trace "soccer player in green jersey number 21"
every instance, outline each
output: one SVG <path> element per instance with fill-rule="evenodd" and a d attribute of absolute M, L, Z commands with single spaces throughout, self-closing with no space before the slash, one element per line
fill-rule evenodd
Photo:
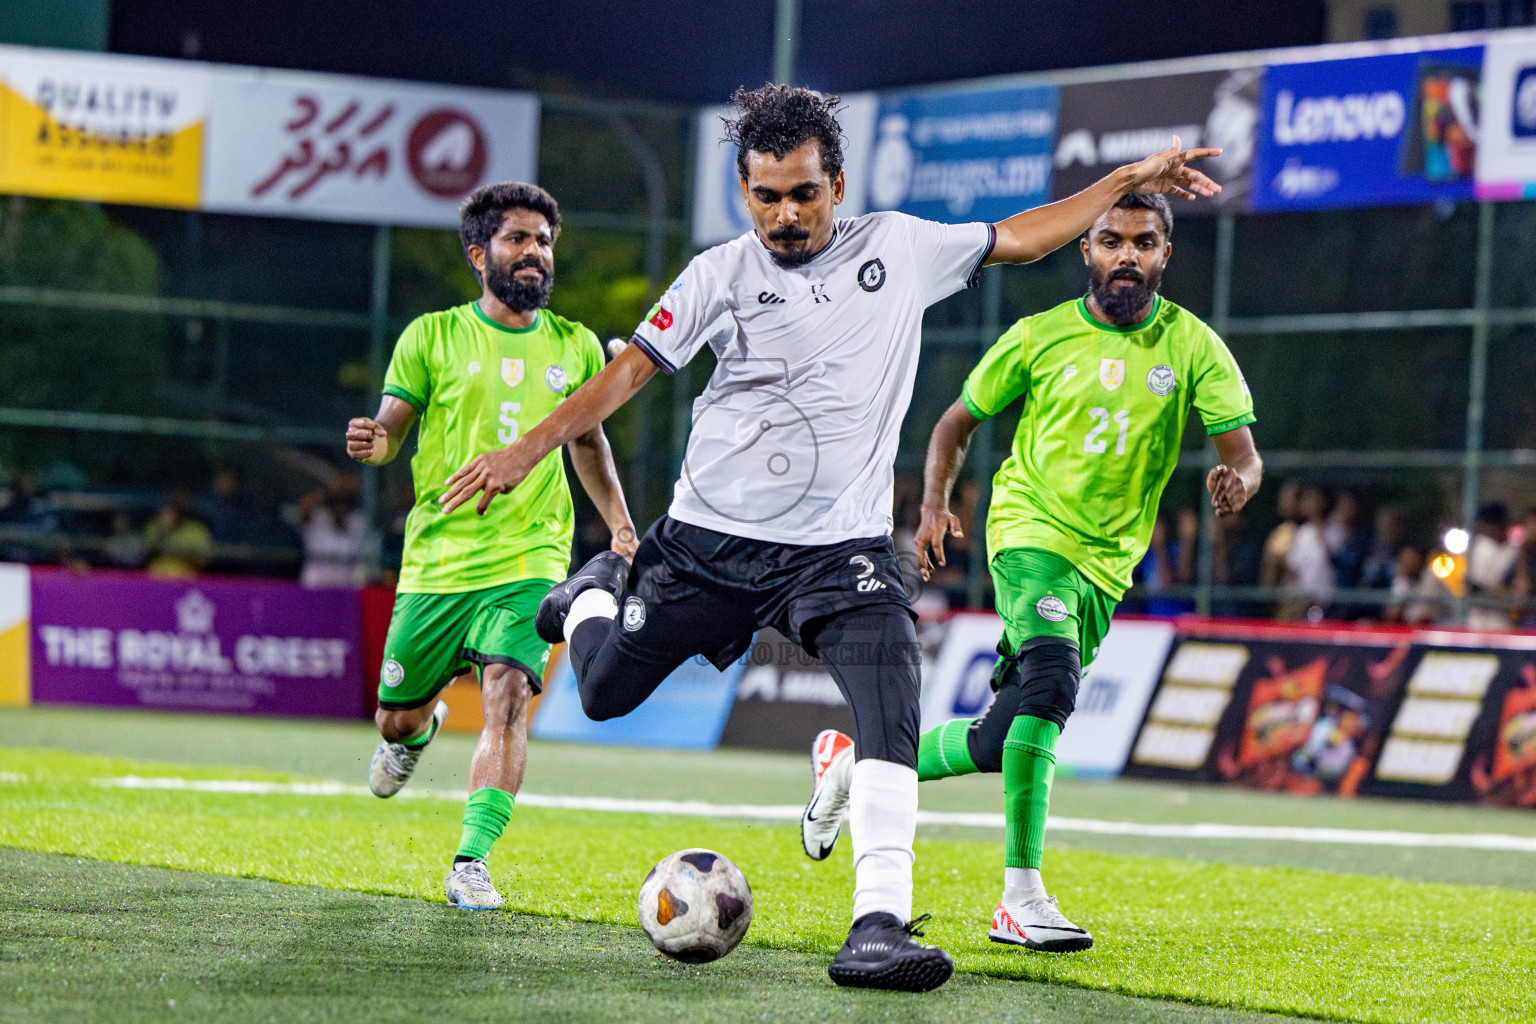
<path fill-rule="evenodd" d="M 477 301 L 417 318 L 402 333 L 389 366 L 377 416 L 350 420 L 346 435 L 348 455 L 369 465 L 385 465 L 398 453 L 412 425 L 419 421 L 418 450 L 411 463 L 416 498 L 407 522 L 402 570 L 385 647 L 376 720 L 382 739 L 370 763 L 369 787 L 382 798 L 402 789 L 448 713 L 438 695 L 456 676 L 479 669 L 484 725 L 472 761 L 462 838 L 445 885 L 450 906 L 492 910 L 502 905 L 484 861 L 506 826 L 524 773 L 529 704 L 540 689 L 550 647 L 534 632 L 534 614 L 543 595 L 569 571 L 574 511 L 559 450 L 543 459 L 522 488 L 483 517 L 471 509 L 445 514 L 439 501 L 449 476 L 470 457 L 511 444 L 605 366 L 601 347 L 593 331 L 547 311 L 560 217 L 555 199 L 534 185 L 510 182 L 480 188 L 461 207 L 461 242 L 483 289 Z M 613 533 L 612 550 L 631 557 L 637 541 L 607 441 L 599 425 L 573 440 L 568 447 L 582 484 Z"/>
<path fill-rule="evenodd" d="M 1074 706 L 1081 671 L 1093 660 L 1136 565 L 1147 551 L 1161 495 L 1176 464 L 1190 407 L 1197 409 L 1221 460 L 1205 479 L 1216 516 L 1237 513 L 1259 488 L 1263 468 L 1248 427 L 1255 420 L 1250 392 L 1223 340 L 1197 317 L 1157 294 L 1171 249 L 1172 213 L 1166 197 L 1130 193 L 1099 218 L 1079 242 L 1091 276 L 1088 295 L 1019 321 L 986 353 L 930 436 L 917 549 L 923 578 L 944 561 L 943 538 L 964 529 L 947 504 L 973 430 L 1018 399 L 1025 403 L 1010 455 L 996 475 L 988 514 L 986 545 L 1004 632 L 993 677 L 994 703 L 981 719 L 949 721 L 920 735 L 917 774 L 924 781 L 981 772 L 1002 772 L 1005 800 L 1006 837 L 1004 890 L 990 925 L 991 940 L 1053 953 L 1089 949 L 1093 938 L 1061 913 L 1039 874 L 1057 740 Z"/>

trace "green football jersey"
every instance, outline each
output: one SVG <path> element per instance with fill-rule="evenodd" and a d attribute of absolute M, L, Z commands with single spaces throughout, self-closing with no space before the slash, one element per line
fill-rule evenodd
<path fill-rule="evenodd" d="M 1225 432 L 1255 422 L 1251 396 L 1232 355 L 1215 332 L 1188 311 L 1157 296 L 1150 316 L 1140 324 L 1121 328 L 1096 321 L 1081 298 L 1019 321 L 990 349 L 966 380 L 961 397 L 974 417 L 988 419 L 1022 396 L 1025 404 L 1010 455 L 996 475 L 987 522 L 987 547 L 992 554 L 1010 547 L 1040 548 L 1066 557 L 1089 580 L 1117 600 L 1131 584 L 1131 573 L 1148 548 L 1161 494 L 1177 462 L 1190 406 L 1198 410 L 1209 434 Z"/>
<path fill-rule="evenodd" d="M 493 322 L 473 303 L 418 317 L 403 331 L 394 351 L 382 390 L 411 404 L 420 415 L 417 452 L 411 463 L 416 501 L 408 517 L 399 591 L 407 593 L 460 593 L 532 578 L 563 579 L 568 570 L 573 532 L 573 509 L 560 451 L 551 452 L 514 491 L 497 497 L 484 517 L 477 515 L 473 499 L 448 516 L 438 503 L 449 477 L 476 455 L 507 446 L 540 421 L 604 364 L 601 347 L 592 330 L 541 309 L 532 327 L 516 330 Z"/>

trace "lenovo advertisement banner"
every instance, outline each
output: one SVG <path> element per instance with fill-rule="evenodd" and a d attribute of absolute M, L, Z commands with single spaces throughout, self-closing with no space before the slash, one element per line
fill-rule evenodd
<path fill-rule="evenodd" d="M 1515 200 L 1536 198 L 1536 33 L 1524 33 L 1494 40 L 1487 45 L 1483 74 L 1482 103 L 1477 170 L 1477 197 L 1486 200 Z"/>
<path fill-rule="evenodd" d="M 37 702 L 96 704 L 174 710 L 361 718 L 363 707 L 358 605 L 354 591 L 305 590 L 290 583 L 228 580 L 165 581 L 132 574 L 37 571 L 31 572 L 31 637 L 32 699 Z"/>
<path fill-rule="evenodd" d="M 436 227 L 458 227 L 458 203 L 473 189 L 496 180 L 535 180 L 539 107 L 532 95 L 297 72 L 223 69 L 213 83 L 204 208 L 220 212 Z"/>
<path fill-rule="evenodd" d="M 1482 46 L 1327 61 L 1276 65 L 1269 68 L 1264 87 L 1265 118 L 1251 205 L 1257 211 L 1320 209 L 1472 199 L 1477 157 Z"/>
<path fill-rule="evenodd" d="M 997 221 L 1049 201 L 1052 145 L 1056 126 L 1057 87 L 1048 85 L 1001 89 L 886 93 L 881 96 L 876 140 L 871 157 L 868 201 L 870 210 L 895 210 L 943 222 Z"/>
<path fill-rule="evenodd" d="M 1266 69 L 1256 66 L 1229 70 L 1065 85 L 1061 87 L 1051 195 L 1058 200 L 1079 192 L 1117 167 L 1168 148 L 1176 135 L 1185 148 L 1208 146 L 1222 149 L 1222 155 L 1201 162 L 1198 167 L 1224 187 L 1216 198 L 1175 203 L 1177 215 L 1246 209 L 1260 118 L 1259 96 Z"/>

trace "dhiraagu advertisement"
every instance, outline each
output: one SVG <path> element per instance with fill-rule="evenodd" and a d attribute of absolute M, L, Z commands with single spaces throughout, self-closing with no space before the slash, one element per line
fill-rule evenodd
<path fill-rule="evenodd" d="M 204 64 L 0 46 L 0 192 L 189 209 L 199 206 L 204 131 L 208 113 L 210 73 Z"/>

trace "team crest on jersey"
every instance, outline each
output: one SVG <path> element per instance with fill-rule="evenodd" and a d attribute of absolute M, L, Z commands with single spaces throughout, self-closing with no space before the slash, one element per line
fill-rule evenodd
<path fill-rule="evenodd" d="M 1148 373 L 1146 381 L 1148 388 L 1155 394 L 1159 396 L 1165 396 L 1172 392 L 1175 386 L 1175 378 L 1173 369 L 1169 366 L 1160 364 L 1152 368 Z"/>
<path fill-rule="evenodd" d="M 557 393 L 563 392 L 567 384 L 568 380 L 566 372 L 562 366 L 557 363 L 548 367 L 545 374 L 545 383 L 551 390 Z"/>
<path fill-rule="evenodd" d="M 510 387 L 516 388 L 523 383 L 525 375 L 524 360 L 520 358 L 503 358 L 501 362 L 501 379 Z"/>
<path fill-rule="evenodd" d="M 865 292 L 876 292 L 885 284 L 886 271 L 881 260 L 877 258 L 865 262 L 860 268 L 858 274 L 858 283 Z"/>
<path fill-rule="evenodd" d="M 639 596 L 631 596 L 626 600 L 623 611 L 623 627 L 626 631 L 633 632 L 637 631 L 644 626 L 646 619 L 646 607 L 644 601 Z"/>
<path fill-rule="evenodd" d="M 1068 618 L 1069 612 L 1064 602 L 1058 597 L 1048 594 L 1037 603 L 1036 610 L 1041 617 L 1053 622 L 1061 622 Z"/>
<path fill-rule="evenodd" d="M 1102 358 L 1099 374 L 1100 383 L 1109 391 L 1115 391 L 1124 383 L 1125 375 L 1125 360 L 1108 358 Z"/>
<path fill-rule="evenodd" d="M 404 679 L 404 673 L 403 666 L 396 660 L 391 658 L 384 663 L 382 671 L 382 681 L 386 687 L 397 687 Z"/>

